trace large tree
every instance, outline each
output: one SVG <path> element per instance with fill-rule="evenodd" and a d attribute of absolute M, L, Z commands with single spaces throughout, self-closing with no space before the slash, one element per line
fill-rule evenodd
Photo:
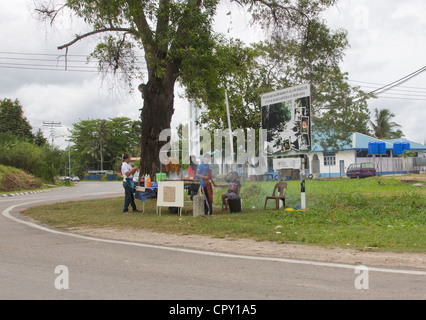
<path fill-rule="evenodd" d="M 134 49 L 139 47 L 143 50 L 148 72 L 148 79 L 139 86 L 144 102 L 141 114 L 142 123 L 141 142 L 141 167 L 144 172 L 154 173 L 158 171 L 160 166 L 159 151 L 166 142 L 159 140 L 159 134 L 164 129 L 168 129 L 174 112 L 174 86 L 179 77 L 184 77 L 187 72 L 192 73 L 194 65 L 199 66 L 200 72 L 216 66 L 207 64 L 212 54 L 216 36 L 212 30 L 212 26 L 219 0 L 145 0 L 67 0 L 65 4 L 57 5 L 51 0 L 48 5 L 40 5 L 35 9 L 53 22 L 60 10 L 70 9 L 72 13 L 81 18 L 92 27 L 91 31 L 79 34 L 68 43 L 61 45 L 59 49 L 67 49 L 80 40 L 96 35 L 106 34 L 103 40 L 97 47 L 91 56 L 99 58 L 101 70 L 120 71 L 131 77 L 136 70 Z M 316 19 L 320 12 L 334 4 L 336 0 L 243 0 L 235 2 L 252 14 L 254 22 L 261 24 L 263 28 L 283 37 L 296 37 L 309 27 L 310 22 Z"/>

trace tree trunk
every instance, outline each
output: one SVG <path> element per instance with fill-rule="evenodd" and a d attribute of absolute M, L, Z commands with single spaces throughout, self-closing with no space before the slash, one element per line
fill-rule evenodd
<path fill-rule="evenodd" d="M 142 92 L 142 96 L 144 103 L 141 113 L 142 126 L 141 135 L 141 148 L 140 175 L 149 174 L 152 178 L 161 171 L 161 164 L 159 156 L 162 147 L 168 141 L 159 141 L 160 132 L 165 129 L 169 129 L 174 110 L 174 85 L 175 81 L 163 81 L 165 80 L 156 78 L 152 80 L 149 80 L 147 84 L 141 84 L 138 89 Z"/>

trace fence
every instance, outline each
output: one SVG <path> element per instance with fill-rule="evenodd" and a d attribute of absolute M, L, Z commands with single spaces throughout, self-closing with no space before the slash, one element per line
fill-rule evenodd
<path fill-rule="evenodd" d="M 90 175 L 85 175 L 84 179 L 86 180 L 93 181 L 98 181 L 102 180 L 102 176 L 104 175 L 98 174 L 94 174 Z M 105 177 L 107 181 L 116 181 L 118 176 L 117 174 L 106 174 Z"/>
<path fill-rule="evenodd" d="M 405 159 L 401 157 L 397 157 L 391 158 L 387 157 L 373 156 L 374 157 L 360 158 L 357 159 L 357 163 L 361 163 L 370 162 L 374 164 L 378 176 L 379 175 L 399 174 L 418 173 L 421 171 L 425 171 L 426 167 L 414 165 L 419 161 L 414 160 L 418 158 L 413 157 Z"/>

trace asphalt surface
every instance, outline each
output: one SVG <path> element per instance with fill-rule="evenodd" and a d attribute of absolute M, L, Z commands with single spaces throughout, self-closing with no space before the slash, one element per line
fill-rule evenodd
<path fill-rule="evenodd" d="M 329 299 L 409 299 L 424 300 L 426 296 L 426 270 L 400 269 L 390 269 L 313 262 L 302 260 L 270 259 L 263 257 L 243 256 L 127 242 L 98 239 L 70 234 L 34 223 L 19 214 L 22 209 L 42 204 L 73 200 L 96 199 L 123 195 L 121 183 L 80 182 L 76 186 L 48 192 L 0 198 L 0 278 L 0 299 L 38 300 L 75 299 L 103 299 L 184 300 L 236 300 Z"/>

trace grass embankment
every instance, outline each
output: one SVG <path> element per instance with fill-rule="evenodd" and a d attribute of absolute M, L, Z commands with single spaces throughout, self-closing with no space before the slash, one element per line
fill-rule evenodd
<path fill-rule="evenodd" d="M 268 202 L 268 210 L 263 210 L 265 196 L 272 193 L 274 182 L 244 183 L 241 193 L 243 201 L 243 209 L 241 213 L 233 214 L 221 210 L 220 194 L 225 190 L 218 190 L 214 201 L 215 207 L 213 216 L 194 218 L 189 203 L 181 217 L 162 209 L 162 217 L 155 214 L 155 199 L 145 202 L 145 214 L 122 215 L 123 197 L 107 200 L 63 203 L 29 209 L 24 214 L 42 222 L 58 228 L 84 227 L 130 228 L 177 234 L 193 234 L 224 238 L 246 238 L 273 241 L 281 243 L 300 243 L 325 246 L 333 246 L 371 250 L 419 252 L 426 252 L 425 222 L 426 218 L 426 186 L 413 186 L 413 183 L 405 183 L 394 177 L 377 177 L 368 179 L 356 180 L 343 179 L 324 181 L 310 180 L 306 182 L 306 194 L 308 210 L 302 211 L 275 210 L 273 201 Z M 288 186 L 286 206 L 290 208 L 300 204 L 300 181 L 289 181 Z M 140 201 L 137 207 L 142 208 Z"/>
<path fill-rule="evenodd" d="M 31 190 L 40 189 L 43 185 L 42 181 L 29 174 L 28 174 L 21 170 L 8 166 L 0 165 L 0 193 L 7 193 L 19 191 L 27 191 Z"/>

